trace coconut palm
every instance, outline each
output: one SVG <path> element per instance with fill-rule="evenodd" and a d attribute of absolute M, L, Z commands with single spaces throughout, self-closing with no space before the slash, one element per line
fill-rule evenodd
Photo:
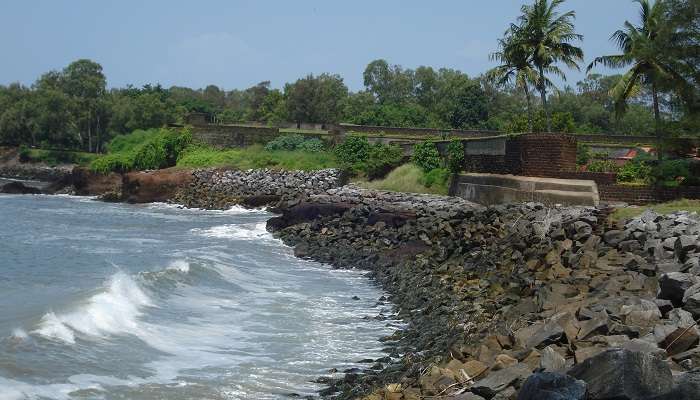
<path fill-rule="evenodd" d="M 652 6 L 649 0 L 634 0 L 640 7 L 640 25 L 634 25 L 626 20 L 624 24 L 624 28 L 613 33 L 611 40 L 615 42 L 621 51 L 621 54 L 597 57 L 588 67 L 588 72 L 599 63 L 609 68 L 622 68 L 631 66 L 628 72 L 624 74 L 618 84 L 611 89 L 611 94 L 615 102 L 616 111 L 620 116 L 626 109 L 627 100 L 639 93 L 643 84 L 651 87 L 659 161 L 662 157 L 662 145 L 661 120 L 658 93 L 660 86 L 671 81 L 683 81 L 682 77 L 664 57 L 665 53 L 664 48 L 665 41 L 661 39 L 664 17 L 663 2 L 657 0 Z"/>
<path fill-rule="evenodd" d="M 509 30 L 504 37 L 498 41 L 500 50 L 491 54 L 490 59 L 502 63 L 487 73 L 487 77 L 499 86 L 504 86 L 513 83 L 516 88 L 522 89 L 525 95 L 527 105 L 528 123 L 529 132 L 533 131 L 533 120 L 530 87 L 537 85 L 537 73 L 533 68 L 528 57 L 527 50 L 519 46 Z"/>
<path fill-rule="evenodd" d="M 583 36 L 575 32 L 574 22 L 575 12 L 571 11 L 561 14 L 556 10 L 565 0 L 535 0 L 532 5 L 523 5 L 521 9 L 522 14 L 518 19 L 518 24 L 512 24 L 510 29 L 518 45 L 527 52 L 528 58 L 538 73 L 538 77 L 536 87 L 540 94 L 546 116 L 547 130 L 551 132 L 551 117 L 547 101 L 547 94 L 548 82 L 546 78 L 547 73 L 559 76 L 562 80 L 566 80 L 566 76 L 557 64 L 561 62 L 570 68 L 579 70 L 578 62 L 583 61 L 583 52 L 581 48 L 575 46 L 571 42 L 583 40 Z"/>

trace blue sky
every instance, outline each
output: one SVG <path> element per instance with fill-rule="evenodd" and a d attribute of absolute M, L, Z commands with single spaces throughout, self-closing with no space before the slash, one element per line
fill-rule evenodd
<path fill-rule="evenodd" d="M 459 69 L 471 75 L 479 75 L 494 64 L 487 59 L 507 25 L 515 19 L 524 0 L 347 0 L 343 1 L 299 0 L 290 1 L 252 0 L 207 1 L 151 0 L 87 1 L 16 0 L 4 2 L 0 22 L 0 55 L 0 84 L 19 81 L 30 85 L 42 72 L 62 68 L 75 59 L 90 58 L 102 64 L 110 87 L 151 83 L 197 87 L 215 84 L 225 89 L 244 88 L 264 80 L 270 80 L 274 88 L 307 74 L 327 72 L 340 74 L 352 90 L 362 89 L 362 72 L 367 63 L 380 57 L 409 68 L 425 65 Z M 637 8 L 631 0 L 568 0 L 563 9 L 577 11 L 577 30 L 585 36 L 583 44 L 587 64 L 594 56 L 616 52 L 608 37 L 628 19 L 636 22 Z M 582 78 L 585 74 L 572 71 L 568 73 L 570 84 Z"/>

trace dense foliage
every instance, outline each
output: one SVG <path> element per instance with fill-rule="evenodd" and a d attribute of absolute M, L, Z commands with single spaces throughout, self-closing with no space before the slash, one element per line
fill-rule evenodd
<path fill-rule="evenodd" d="M 328 151 L 319 151 L 311 152 L 300 150 L 293 151 L 283 150 L 268 151 L 258 144 L 250 147 L 226 150 L 218 150 L 204 147 L 194 146 L 181 155 L 177 163 L 178 167 L 197 168 L 223 166 L 238 169 L 278 168 L 288 170 L 316 170 L 337 167 L 338 163 L 333 153 Z"/>
<path fill-rule="evenodd" d="M 413 148 L 412 162 L 421 168 L 426 172 L 428 172 L 441 167 L 442 160 L 434 142 L 430 141 L 425 141 L 420 143 L 415 144 Z"/>
<path fill-rule="evenodd" d="M 301 150 L 309 152 L 320 151 L 324 151 L 325 147 L 322 141 L 317 138 L 310 138 L 297 134 L 292 134 L 290 135 L 283 135 L 269 142 L 265 146 L 265 150 L 269 151 L 284 150 L 290 151 Z"/>
<path fill-rule="evenodd" d="M 143 170 L 167 168 L 176 165 L 178 158 L 192 143 L 192 134 L 186 130 L 152 129 L 148 131 L 136 131 L 126 137 L 116 137 L 108 146 L 113 152 L 98 158 L 91 162 L 90 167 L 93 171 L 101 173 L 116 172 L 125 172 L 133 170 Z"/>
<path fill-rule="evenodd" d="M 459 172 L 463 169 L 464 165 L 465 157 L 465 151 L 464 146 L 462 141 L 458 139 L 453 139 L 449 144 L 447 148 L 447 160 L 446 160 L 448 169 L 450 172 L 455 173 Z"/>
<path fill-rule="evenodd" d="M 404 158 L 403 149 L 399 146 L 380 143 L 370 144 L 366 137 L 360 136 L 349 136 L 341 143 L 336 146 L 334 151 L 342 167 L 352 171 L 355 173 L 363 174 L 370 179 L 375 179 L 383 177 L 390 171 L 400 165 Z"/>

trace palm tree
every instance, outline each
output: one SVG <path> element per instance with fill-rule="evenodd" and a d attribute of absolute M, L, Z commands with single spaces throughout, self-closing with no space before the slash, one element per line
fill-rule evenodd
<path fill-rule="evenodd" d="M 611 90 L 611 94 L 615 102 L 616 111 L 618 115 L 622 114 L 626 109 L 627 100 L 640 92 L 642 85 L 647 85 L 651 87 L 659 161 L 662 159 L 662 146 L 661 119 L 658 94 L 660 85 L 666 82 L 684 80 L 664 58 L 665 53 L 660 33 L 662 32 L 664 18 L 663 2 L 657 0 L 652 6 L 648 0 L 635 0 L 640 6 L 640 13 L 641 25 L 636 26 L 626 20 L 624 24 L 624 28 L 613 33 L 610 39 L 617 44 L 622 54 L 597 57 L 588 67 L 587 71 L 593 69 L 598 63 L 610 68 L 622 68 L 632 65 L 630 69 Z"/>
<path fill-rule="evenodd" d="M 540 93 L 542 103 L 545 110 L 547 126 L 547 131 L 551 133 L 551 116 L 547 101 L 547 84 L 546 74 L 553 74 L 559 76 L 562 80 L 566 80 L 565 73 L 556 65 L 561 62 L 573 69 L 580 70 L 578 62 L 583 60 L 583 52 L 581 48 L 575 46 L 570 42 L 583 40 L 583 36 L 576 33 L 573 21 L 576 13 L 572 11 L 560 14 L 556 10 L 565 0 L 536 0 L 532 5 L 524 5 L 521 9 L 522 15 L 518 18 L 519 24 L 511 24 L 511 30 L 518 43 L 528 54 L 528 58 L 538 73 L 537 88 Z"/>
<path fill-rule="evenodd" d="M 487 77 L 498 85 L 503 86 L 514 82 L 516 88 L 521 88 L 525 95 L 527 104 L 528 124 L 529 131 L 533 132 L 533 120 L 530 89 L 530 85 L 535 86 L 538 80 L 537 73 L 530 63 L 526 49 L 519 45 L 509 30 L 505 36 L 498 41 L 500 50 L 491 54 L 490 59 L 502 63 L 487 73 Z"/>

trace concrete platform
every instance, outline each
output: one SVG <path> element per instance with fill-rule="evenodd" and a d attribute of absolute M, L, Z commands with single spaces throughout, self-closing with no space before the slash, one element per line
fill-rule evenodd
<path fill-rule="evenodd" d="M 599 203 L 598 187 L 594 181 L 531 177 L 507 175 L 472 173 L 458 174 L 452 186 L 452 194 L 480 204 L 486 205 L 532 201 L 540 202 L 551 205 L 557 204 L 566 205 L 584 205 L 593 206 Z"/>

